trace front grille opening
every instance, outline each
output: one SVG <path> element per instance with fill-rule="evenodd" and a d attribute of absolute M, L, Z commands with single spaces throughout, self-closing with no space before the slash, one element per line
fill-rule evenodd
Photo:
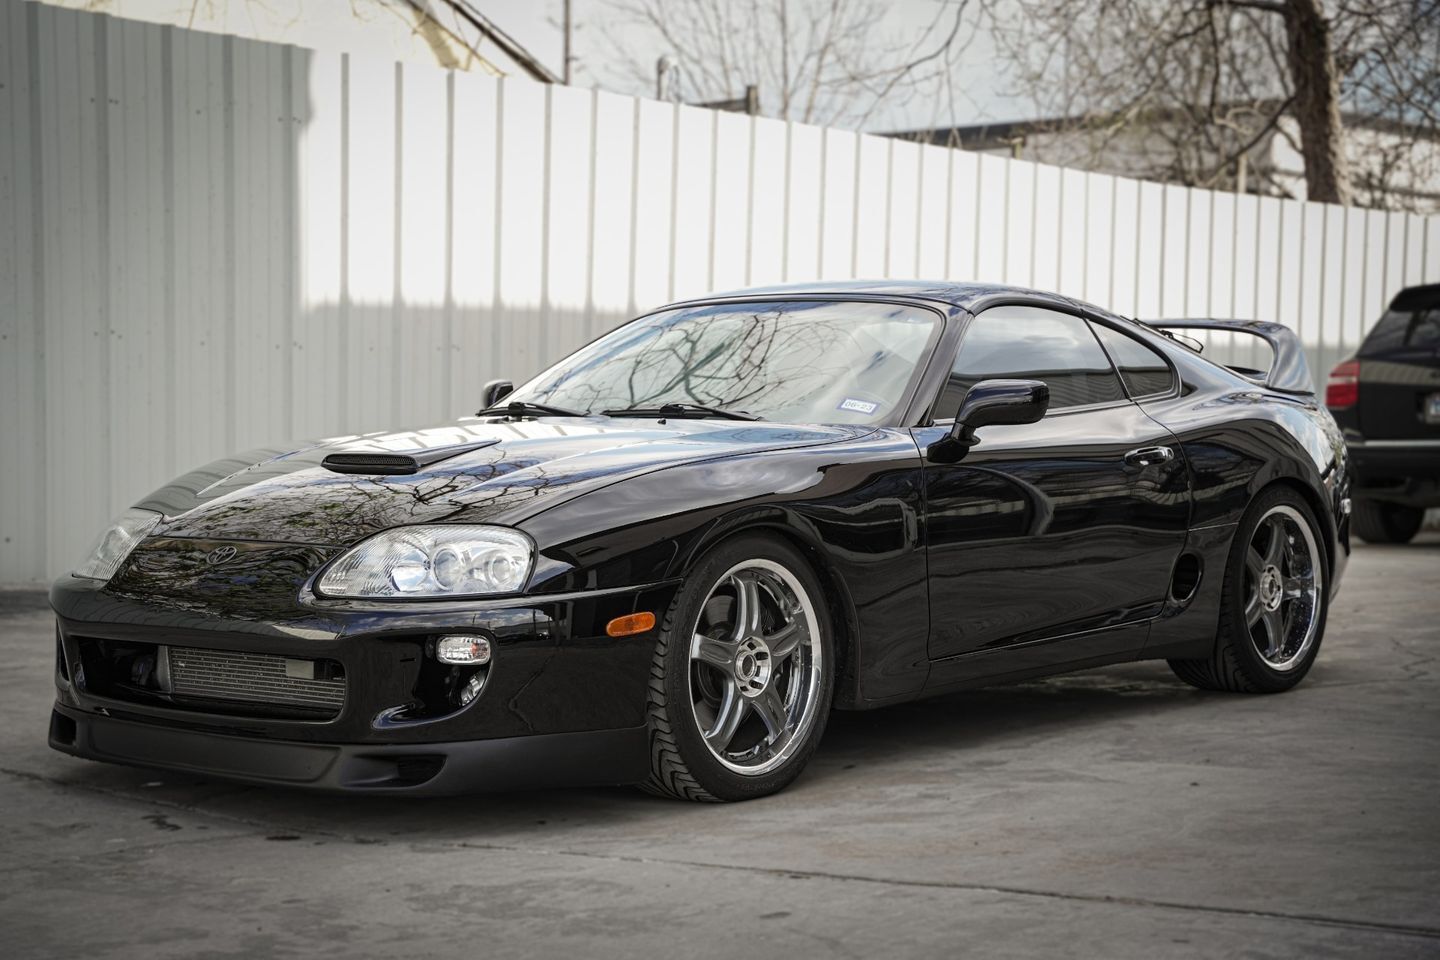
<path fill-rule="evenodd" d="M 343 667 L 337 660 L 296 658 L 277 655 L 82 637 L 75 640 L 83 666 L 84 688 L 96 695 L 121 701 L 236 716 L 322 721 L 338 716 L 346 698 L 346 680 Z"/>
<path fill-rule="evenodd" d="M 163 693 L 159 678 L 159 650 L 155 644 L 88 638 L 75 638 L 81 662 L 84 688 L 96 695 L 125 700 L 152 698 Z"/>
<path fill-rule="evenodd" d="M 168 647 L 167 654 L 170 691 L 176 699 L 209 700 L 302 710 L 333 717 L 339 713 L 345 699 L 346 685 L 343 667 L 337 661 L 290 658 L 275 655 L 188 647 Z"/>

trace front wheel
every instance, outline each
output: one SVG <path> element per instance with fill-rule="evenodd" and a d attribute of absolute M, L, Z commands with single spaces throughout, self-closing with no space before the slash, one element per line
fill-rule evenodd
<path fill-rule="evenodd" d="M 1252 693 L 1287 691 L 1302 680 L 1318 655 L 1327 613 L 1326 560 L 1317 523 L 1306 501 L 1289 487 L 1272 487 L 1256 498 L 1240 522 L 1227 562 L 1215 647 L 1209 659 L 1168 661 L 1175 674 L 1187 683 L 1205 689 Z"/>
<path fill-rule="evenodd" d="M 1355 531 L 1361 539 L 1371 544 L 1407 543 L 1417 534 L 1423 523 L 1425 510 L 1419 508 L 1365 499 L 1355 499 L 1353 517 Z"/>
<path fill-rule="evenodd" d="M 799 775 L 820 740 L 831 704 L 835 663 L 831 626 L 819 582 L 806 560 L 787 543 L 767 536 L 745 535 L 720 544 L 695 566 L 667 612 L 652 664 L 648 704 L 652 773 L 642 787 L 656 794 L 697 801 L 732 801 L 759 797 L 781 790 Z"/>

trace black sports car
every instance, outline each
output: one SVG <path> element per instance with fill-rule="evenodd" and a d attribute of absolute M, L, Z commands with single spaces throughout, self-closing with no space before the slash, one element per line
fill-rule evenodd
<path fill-rule="evenodd" d="M 259 783 L 390 793 L 438 793 L 560 783 L 637 783 L 675 798 L 730 801 L 768 794 L 793 781 L 817 747 L 831 708 L 866 709 L 976 685 L 1138 659 L 1165 658 L 1184 681 L 1209 689 L 1272 693 L 1298 684 L 1318 655 L 1328 605 L 1348 559 L 1348 464 L 1339 429 L 1315 397 L 1295 338 L 1273 324 L 1186 323 L 1256 332 L 1276 348 L 1268 372 L 1225 369 L 1156 329 L 1050 293 L 970 284 L 853 282 L 759 289 L 668 306 L 614 330 L 519 387 L 490 383 L 480 413 L 440 427 L 253 452 L 183 475 L 118 518 L 83 564 L 51 589 L 58 622 L 53 747 L 82 757 L 190 771 Z"/>
<path fill-rule="evenodd" d="M 1403 289 L 1364 340 L 1356 355 L 1339 364 L 1330 374 L 1325 401 L 1341 427 L 1355 465 L 1354 524 L 1358 537 L 1373 543 L 1401 543 L 1410 541 L 1422 527 L 1426 507 L 1440 507 L 1440 288 L 1440 284 Z"/>

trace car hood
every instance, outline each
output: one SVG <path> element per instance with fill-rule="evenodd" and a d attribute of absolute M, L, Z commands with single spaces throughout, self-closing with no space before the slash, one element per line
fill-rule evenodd
<path fill-rule="evenodd" d="M 186 475 L 136 505 L 165 515 L 153 536 L 345 546 L 392 526 L 421 523 L 517 523 L 550 507 L 616 481 L 682 463 L 755 452 L 828 443 L 863 436 L 871 428 L 803 425 L 706 419 L 550 418 L 518 421 L 489 417 L 468 418 L 440 427 L 335 438 L 288 449 L 266 449 L 220 461 Z M 363 454 L 411 454 L 423 465 L 409 475 L 341 473 L 321 464 L 328 455 Z"/>

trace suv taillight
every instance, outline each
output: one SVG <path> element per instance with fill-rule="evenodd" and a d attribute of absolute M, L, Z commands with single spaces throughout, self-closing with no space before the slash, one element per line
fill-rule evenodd
<path fill-rule="evenodd" d="M 1360 363 L 1355 360 L 1348 360 L 1336 366 L 1331 372 L 1328 379 L 1325 400 L 1328 408 L 1344 408 L 1353 406 L 1358 402 Z"/>

